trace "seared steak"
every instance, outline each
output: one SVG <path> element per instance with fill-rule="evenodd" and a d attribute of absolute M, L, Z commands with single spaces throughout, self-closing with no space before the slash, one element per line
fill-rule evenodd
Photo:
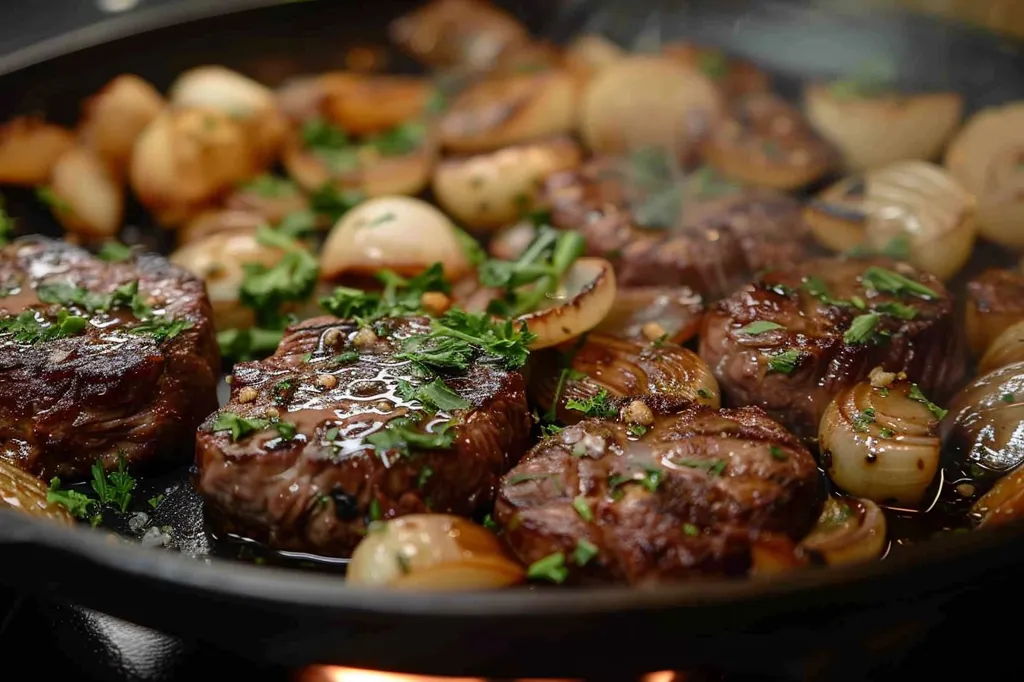
<path fill-rule="evenodd" d="M 42 477 L 78 478 L 88 475 L 91 465 L 100 458 L 106 468 L 115 468 L 121 455 L 134 470 L 163 460 L 188 461 L 195 429 L 217 405 L 216 388 L 221 363 L 211 322 L 211 310 L 202 281 L 155 255 L 136 255 L 124 262 L 105 262 L 66 242 L 33 237 L 6 245 L 0 253 L 0 457 Z"/>
<path fill-rule="evenodd" d="M 968 341 L 972 352 L 980 356 L 1000 333 L 1010 326 L 1024 319 L 1024 275 L 1014 271 L 996 268 L 989 268 L 967 284 L 965 313 Z"/>
<path fill-rule="evenodd" d="M 582 580 L 648 583 L 687 579 L 711 574 L 742 575 L 751 565 L 751 543 L 762 535 L 779 534 L 798 541 L 813 525 L 820 508 L 820 478 L 812 456 L 799 441 L 756 407 L 722 410 L 692 405 L 674 414 L 658 416 L 645 434 L 632 436 L 623 422 L 588 419 L 538 443 L 504 479 L 494 514 L 519 558 L 528 564 L 560 551 L 572 578 Z"/>
<path fill-rule="evenodd" d="M 263 361 L 235 365 L 230 402 L 200 428 L 197 440 L 198 487 L 212 521 L 221 531 L 257 540 L 273 548 L 346 558 L 365 534 L 370 522 L 416 512 L 437 512 L 471 516 L 491 507 L 502 475 L 517 462 L 527 448 L 531 422 L 522 374 L 477 358 L 464 373 L 443 375 L 444 385 L 470 406 L 446 411 L 431 407 L 409 393 L 418 382 L 411 361 L 398 359 L 402 340 L 431 329 L 427 318 L 393 318 L 376 322 L 374 334 L 354 323 L 331 317 L 314 317 L 288 329 L 276 353 Z M 393 433 L 399 423 L 415 435 L 375 444 L 374 437 Z M 250 433 L 221 430 L 240 419 Z M 449 440 L 438 438 L 448 423 Z"/>
<path fill-rule="evenodd" d="M 936 401 L 948 396 L 962 377 L 964 366 L 959 331 L 954 322 L 954 301 L 938 278 L 893 261 L 822 258 L 771 271 L 717 304 L 705 315 L 699 355 L 711 366 L 727 400 L 734 405 L 758 405 L 803 438 L 815 438 L 824 409 L 839 390 L 863 380 L 876 365 L 892 372 L 904 372 Z"/>

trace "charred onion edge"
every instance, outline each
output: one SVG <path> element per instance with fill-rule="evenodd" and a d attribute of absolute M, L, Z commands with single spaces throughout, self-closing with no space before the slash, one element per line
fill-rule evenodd
<path fill-rule="evenodd" d="M 525 323 L 530 331 L 538 336 L 530 345 L 531 351 L 551 347 L 577 337 L 597 326 L 608 313 L 614 302 L 616 291 L 616 280 L 612 264 L 602 258 L 580 258 L 573 264 L 562 283 L 566 283 L 577 277 L 583 280 L 567 300 L 556 306 L 532 312 L 515 318 L 517 323 Z"/>
<path fill-rule="evenodd" d="M 828 565 L 840 565 L 870 561 L 880 558 L 887 544 L 885 515 L 875 502 L 859 498 L 829 498 L 815 527 L 801 542 L 802 547 L 820 555 Z M 845 505 L 850 512 L 849 516 L 837 523 L 834 518 L 841 513 L 836 505 Z"/>

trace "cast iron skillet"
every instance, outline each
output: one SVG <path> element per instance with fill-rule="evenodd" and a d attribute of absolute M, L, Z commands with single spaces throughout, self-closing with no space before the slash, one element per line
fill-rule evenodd
<path fill-rule="evenodd" d="M 806 679 L 845 673 L 852 680 L 876 663 L 901 655 L 949 617 L 1009 617 L 1018 605 L 1017 577 L 1024 564 L 1024 525 L 959 535 L 910 547 L 876 564 L 811 572 L 767 581 L 714 582 L 647 589 L 525 589 L 477 594 L 414 594 L 350 590 L 337 576 L 229 560 L 219 556 L 238 547 L 212 542 L 203 529 L 201 506 L 183 471 L 165 480 L 147 481 L 137 499 L 165 491 L 168 499 L 153 514 L 152 525 L 172 527 L 179 552 L 140 547 L 86 526 L 71 531 L 10 512 L 0 512 L 0 582 L 52 598 L 63 599 L 175 635 L 199 640 L 252 659 L 287 665 L 319 662 L 424 674 L 514 677 L 610 675 L 707 666 L 725 670 L 785 674 Z M 288 75 L 340 67 L 347 44 L 384 41 L 386 22 L 411 3 L 378 2 L 308 2 L 241 10 L 267 2 L 231 3 L 214 11 L 200 1 L 131 17 L 0 59 L 0 117 L 42 109 L 56 121 L 74 122 L 80 101 L 118 72 L 136 72 L 163 89 L 183 68 L 219 62 L 274 85 Z M 636 1 L 599 7 L 539 1 L 516 3 L 534 29 L 554 26 L 553 38 L 587 25 L 624 42 L 658 29 L 660 40 L 684 36 L 723 46 L 777 70 L 783 90 L 799 79 L 850 71 L 869 57 L 885 56 L 897 66 L 906 87 L 951 87 L 965 95 L 970 110 L 1024 96 L 1024 65 L 1019 46 L 965 28 L 894 14 L 839 16 L 786 3 L 701 2 L 653 7 Z M 168 240 L 138 212 L 129 220 L 128 239 L 164 249 Z M 12 193 L 13 212 L 35 231 L 53 227 L 28 197 Z"/>

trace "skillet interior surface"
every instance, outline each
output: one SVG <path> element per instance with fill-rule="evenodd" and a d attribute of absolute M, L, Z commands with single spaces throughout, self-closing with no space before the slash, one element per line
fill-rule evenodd
<path fill-rule="evenodd" d="M 656 589 L 540 590 L 434 596 L 354 591 L 330 575 L 226 561 L 221 555 L 265 559 L 250 547 L 212 541 L 204 528 L 201 505 L 184 470 L 145 481 L 135 497 L 141 502 L 161 492 L 167 497 L 146 524 L 129 527 L 129 517 L 110 520 L 110 529 L 138 537 L 148 528 L 166 528 L 172 549 L 140 548 L 88 527 L 69 531 L 0 512 L 0 581 L 54 595 L 174 634 L 201 639 L 253 658 L 292 665 L 316 661 L 430 674 L 510 676 L 594 675 L 708 664 L 732 670 L 789 671 L 823 651 L 835 661 L 862 659 L 869 634 L 882 657 L 920 637 L 958 603 L 1005 603 L 1024 555 L 1019 526 L 915 546 L 878 564 L 795 575 L 773 581 L 718 582 Z M 1017 44 L 934 20 L 891 14 L 835 15 L 788 3 L 698 2 L 669 11 L 646 3 L 551 4 L 516 2 L 534 28 L 558 39 L 581 27 L 602 30 L 625 44 L 645 37 L 656 24 L 660 40 L 683 37 L 720 45 L 776 71 L 784 93 L 801 80 L 850 71 L 867 58 L 882 56 L 898 68 L 899 79 L 907 88 L 949 87 L 964 94 L 968 111 L 1024 96 L 1024 64 Z M 342 67 L 345 48 L 355 43 L 384 43 L 386 22 L 411 5 L 407 2 L 349 3 L 306 2 L 244 11 L 183 23 L 189 14 L 153 15 L 90 33 L 69 46 L 82 49 L 25 67 L 25 62 L 52 56 L 42 49 L 0 60 L 0 80 L 0 115 L 40 111 L 65 124 L 75 120 L 81 100 L 117 73 L 136 72 L 162 90 L 184 68 L 218 62 L 273 85 L 291 75 Z M 54 224 L 28 193 L 11 192 L 8 200 L 24 231 L 56 232 Z M 137 209 L 130 213 L 124 239 L 166 252 L 170 240 Z M 398 70 L 415 69 L 410 61 L 398 59 Z"/>

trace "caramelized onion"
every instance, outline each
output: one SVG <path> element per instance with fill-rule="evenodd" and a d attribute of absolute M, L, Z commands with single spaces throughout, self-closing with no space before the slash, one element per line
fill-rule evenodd
<path fill-rule="evenodd" d="M 1024 515 L 1024 468 L 1019 468 L 999 479 L 991 489 L 986 493 L 973 505 L 972 512 L 978 519 L 978 527 L 995 526 L 1011 521 L 1019 519 Z"/>
<path fill-rule="evenodd" d="M 525 572 L 520 564 L 512 559 L 501 542 L 493 533 L 463 518 L 439 514 L 415 514 L 372 524 L 367 535 L 354 550 L 347 571 L 347 581 L 350 585 L 404 589 L 445 591 L 499 588 L 521 583 L 525 578 Z"/>
<path fill-rule="evenodd" d="M 706 135 L 723 111 L 722 96 L 713 83 L 699 71 L 668 57 L 643 55 L 627 57 L 604 68 L 589 82 L 583 94 L 580 115 L 580 129 L 587 146 L 597 153 L 620 153 L 650 145 L 682 152 Z"/>
<path fill-rule="evenodd" d="M 74 137 L 70 132 L 59 126 L 48 123 L 38 118 L 23 117 L 14 119 L 0 126 L 0 184 L 32 186 L 42 185 L 48 181 L 53 166 L 61 155 L 75 144 Z"/>
<path fill-rule="evenodd" d="M 457 280 L 469 273 L 471 267 L 454 224 L 440 211 L 425 201 L 405 196 L 384 196 L 368 200 L 344 214 L 330 231 L 321 253 L 321 271 L 323 279 L 332 280 L 348 275 L 372 276 L 380 269 L 390 269 L 404 275 L 415 275 L 435 263 L 441 262 L 448 281 Z"/>
<path fill-rule="evenodd" d="M 109 82 L 83 104 L 83 116 L 79 126 L 79 133 L 84 142 L 118 174 L 126 173 L 136 139 L 148 124 L 161 112 L 165 105 L 164 98 L 151 84 L 135 75 L 122 74 Z"/>
<path fill-rule="evenodd" d="M 538 189 L 550 174 L 577 168 L 581 159 L 581 152 L 577 144 L 568 138 L 556 138 L 550 140 L 510 147 L 494 152 L 467 158 L 451 158 L 440 163 L 434 173 L 432 192 L 440 207 L 462 225 L 475 229 L 492 229 L 512 223 L 535 205 Z"/>
<path fill-rule="evenodd" d="M 878 560 L 887 545 L 886 534 L 887 526 L 884 514 L 875 503 L 867 499 L 830 497 L 826 502 L 822 513 L 816 525 L 800 544 L 804 548 L 821 556 L 828 565 L 840 565 Z"/>
<path fill-rule="evenodd" d="M 941 445 L 936 430 L 939 420 L 926 404 L 910 396 L 921 394 L 907 381 L 893 381 L 887 385 L 875 387 L 869 382 L 863 382 L 842 391 L 826 409 L 821 422 L 819 434 L 821 452 L 826 472 L 834 483 L 845 492 L 880 503 L 917 507 L 927 503 L 926 496 L 938 471 Z"/>
<path fill-rule="evenodd" d="M 865 225 L 867 218 L 864 193 L 865 187 L 863 176 L 851 176 L 832 185 L 824 190 L 808 204 L 804 212 L 804 219 L 816 241 L 825 247 L 835 252 L 846 252 L 862 244 L 865 239 Z"/>
<path fill-rule="evenodd" d="M 531 356 L 530 399 L 542 412 L 550 412 L 557 399 L 554 412 L 562 423 L 573 424 L 583 419 L 583 413 L 566 408 L 568 400 L 584 401 L 597 395 L 603 390 L 616 403 L 624 403 L 637 398 L 650 399 L 649 406 L 663 401 L 668 404 L 690 401 L 718 408 L 721 401 L 719 387 L 709 367 L 696 353 L 674 344 L 644 342 L 592 331 L 580 345 L 572 343 Z"/>
<path fill-rule="evenodd" d="M 699 330 L 704 308 L 702 297 L 688 287 L 636 287 L 618 289 L 611 309 L 595 330 L 612 335 L 619 335 L 632 339 L 650 342 L 659 341 L 681 344 L 694 337 Z"/>
<path fill-rule="evenodd" d="M 922 161 L 903 161 L 866 173 L 865 206 L 868 213 L 866 236 L 868 244 L 880 251 L 897 239 L 907 242 L 908 262 L 945 280 L 956 274 L 970 258 L 976 235 L 974 198 L 941 167 Z"/>
<path fill-rule="evenodd" d="M 770 77 L 765 71 L 749 61 L 728 55 L 717 47 L 705 46 L 687 42 L 674 42 L 665 44 L 662 48 L 662 53 L 691 67 L 698 69 L 714 82 L 724 94 L 727 100 L 736 101 L 746 96 L 770 91 Z"/>
<path fill-rule="evenodd" d="M 616 286 L 614 270 L 609 262 L 599 258 L 579 258 L 570 268 L 560 283 L 559 291 L 547 301 L 547 307 L 516 317 L 517 324 L 524 323 L 537 337 L 529 346 L 533 350 L 555 346 L 590 331 L 602 321 L 612 307 L 616 294 Z"/>
<path fill-rule="evenodd" d="M 69 526 L 74 525 L 74 520 L 63 507 L 47 502 L 48 488 L 41 480 L 10 463 L 0 460 L 0 508 L 14 509 L 36 517 L 45 518 L 55 522 Z"/>
<path fill-rule="evenodd" d="M 421 116 L 435 90 L 431 82 L 425 78 L 391 75 L 369 75 L 339 72 L 333 72 L 321 76 L 320 83 L 324 93 L 321 107 L 325 117 L 349 134 L 359 136 L 387 131 Z"/>
<path fill-rule="evenodd" d="M 121 228 L 125 197 L 122 185 L 111 169 L 96 153 L 85 147 L 77 146 L 66 151 L 56 162 L 52 170 L 50 189 L 55 199 L 50 207 L 58 221 L 69 231 L 91 241 L 113 238 Z"/>
<path fill-rule="evenodd" d="M 626 57 L 628 53 L 624 49 L 600 34 L 584 34 L 574 38 L 567 47 L 564 56 L 565 66 L 583 83 L 604 68 Z"/>
<path fill-rule="evenodd" d="M 177 242 L 179 246 L 199 241 L 210 235 L 223 232 L 244 231 L 254 232 L 257 228 L 267 223 L 266 219 L 256 212 L 224 209 L 211 209 L 199 213 L 177 230 Z"/>
<path fill-rule="evenodd" d="M 537 228 L 531 220 L 524 219 L 495 233 L 488 245 L 490 254 L 496 259 L 513 261 L 519 258 L 535 238 L 537 234 Z"/>
<path fill-rule="evenodd" d="M 963 105 L 961 95 L 954 93 L 937 93 L 913 95 L 847 96 L 829 85 L 814 84 L 805 89 L 805 102 L 807 117 L 819 134 L 840 151 L 845 166 L 851 170 L 875 168 L 900 160 L 933 160 L 960 121 Z"/>
<path fill-rule="evenodd" d="M 977 218 L 982 236 L 1001 245 L 1017 249 L 1024 248 L 1024 230 L 1019 229 L 1024 222 L 1024 171 L 1020 163 L 1024 139 L 1024 101 L 983 110 L 973 115 L 949 145 L 945 159 L 945 165 L 956 179 L 976 197 L 978 203 Z"/>
<path fill-rule="evenodd" d="M 1014 363 L 1024 362 L 1024 320 L 1010 326 L 997 336 L 988 347 L 978 364 L 978 374 L 983 375 Z"/>

